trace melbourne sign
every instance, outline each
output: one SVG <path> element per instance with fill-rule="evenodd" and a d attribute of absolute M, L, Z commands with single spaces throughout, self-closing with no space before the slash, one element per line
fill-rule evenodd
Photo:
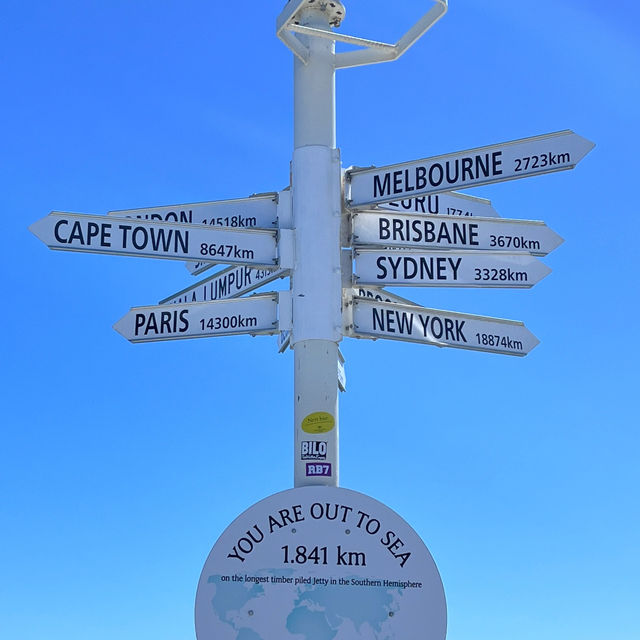
<path fill-rule="evenodd" d="M 354 169 L 347 172 L 347 179 L 350 183 L 349 196 L 349 205 L 355 207 L 370 204 L 394 201 L 462 188 L 487 184 L 558 171 L 572 169 L 595 145 L 571 131 L 559 132 L 438 156 L 378 168 Z"/>

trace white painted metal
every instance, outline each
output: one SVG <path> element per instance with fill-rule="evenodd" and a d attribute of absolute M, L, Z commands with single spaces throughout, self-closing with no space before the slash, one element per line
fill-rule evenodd
<path fill-rule="evenodd" d="M 350 205 L 354 207 L 391 201 L 514 179 L 564 170 L 571 169 L 594 147 L 593 143 L 569 130 L 433 157 L 377 168 L 351 169 L 345 174 L 349 185 L 347 197 Z"/>
<path fill-rule="evenodd" d="M 319 37 L 339 42 L 373 48 L 378 48 L 392 53 L 395 49 L 394 45 L 383 43 L 378 41 L 340 34 L 336 32 L 304 26 L 293 23 L 287 27 L 288 30 L 296 33 Z"/>
<path fill-rule="evenodd" d="M 334 42 L 301 35 L 300 40 L 308 53 L 306 64 L 298 57 L 294 58 L 294 150 L 292 164 L 292 200 L 295 231 L 295 263 L 292 275 L 293 330 L 290 339 L 294 355 L 294 487 L 317 484 L 337 486 L 338 480 L 338 343 L 342 338 L 341 323 L 340 227 L 342 210 L 339 154 L 335 148 L 335 113 Z M 303 439 L 318 438 L 321 434 L 327 443 L 327 461 L 331 468 L 330 476 L 309 475 L 306 464 L 300 457 L 300 443 Z M 317 4 L 313 9 L 305 8 L 295 16 L 299 23 L 310 27 L 329 28 L 332 17 Z"/>
<path fill-rule="evenodd" d="M 296 252 L 293 279 L 294 313 L 293 344 L 306 340 L 328 340 L 334 342 L 341 340 L 341 322 L 340 318 L 341 288 L 340 253 L 339 239 L 341 216 L 339 197 L 340 187 L 339 159 L 335 150 L 321 146 L 307 146 L 295 149 L 293 163 L 293 198 L 296 221 Z"/>
<path fill-rule="evenodd" d="M 232 300 L 225 300 L 213 302 L 134 307 L 112 327 L 124 337 L 134 343 L 243 334 L 257 335 L 262 334 L 273 335 L 278 332 L 278 293 L 270 293 Z"/>
<path fill-rule="evenodd" d="M 311 26 L 308 16 L 304 16 L 305 9 L 309 9 L 314 0 L 289 0 L 277 19 L 276 24 L 276 34 L 297 57 L 302 62 L 306 64 L 310 57 L 308 44 L 304 39 L 299 39 L 291 33 L 290 27 L 301 22 L 306 26 Z M 323 2 L 323 17 L 316 19 L 318 25 L 322 27 L 338 26 L 344 16 L 345 10 L 341 2 L 333 2 L 333 11 L 328 2 Z M 321 3 L 316 5 L 318 11 Z"/>
<path fill-rule="evenodd" d="M 295 232 L 291 229 L 281 229 L 278 231 L 277 242 L 277 256 L 278 266 L 283 269 L 293 269 L 295 260 Z"/>
<path fill-rule="evenodd" d="M 279 291 L 279 331 L 277 336 L 278 342 L 278 352 L 282 353 L 290 346 L 293 323 L 293 312 L 292 291 Z"/>
<path fill-rule="evenodd" d="M 340 53 L 336 57 L 336 68 L 343 68 L 366 65 L 397 60 L 401 56 L 423 35 L 445 15 L 448 7 L 448 0 L 436 0 L 434 6 L 415 23 L 395 45 L 391 50 L 374 45 L 364 49 Z"/>
<path fill-rule="evenodd" d="M 294 459 L 294 487 L 310 484 L 338 485 L 338 391 L 335 374 L 338 364 L 338 343 L 342 337 L 342 284 L 340 251 L 342 202 L 339 157 L 335 147 L 335 69 L 395 59 L 405 51 L 445 13 L 447 0 L 437 0 L 437 4 L 394 46 L 366 40 L 337 36 L 331 31 L 331 26 L 338 26 L 345 14 L 341 2 L 316 2 L 312 0 L 290 0 L 277 19 L 277 34 L 294 54 L 294 151 L 292 165 L 292 196 L 296 254 L 292 279 L 293 330 L 290 336 L 283 335 L 281 346 L 289 339 L 294 350 L 295 384 L 294 426 L 296 453 L 302 433 L 302 425 L 309 420 L 316 425 L 323 415 L 325 427 L 330 421 L 328 444 L 332 473 L 331 478 L 310 478 L 297 453 Z M 335 54 L 336 39 L 366 46 L 364 51 Z"/>
<path fill-rule="evenodd" d="M 330 30 L 328 26 L 339 26 L 345 12 L 340 2 L 318 2 L 326 13 L 325 25 L 317 25 L 305 24 L 301 18 L 306 10 L 315 4 L 315 0 L 290 0 L 281 13 L 277 21 L 276 31 L 279 38 L 288 46 L 301 62 L 307 63 L 311 57 L 304 40 L 296 38 L 293 33 L 334 42 L 338 41 L 363 47 L 363 49 L 336 54 L 334 65 L 336 69 L 386 62 L 395 60 L 405 53 L 412 45 L 447 12 L 447 0 L 435 0 L 435 4 L 405 34 L 395 45 L 363 38 L 339 34 Z"/>
<path fill-rule="evenodd" d="M 394 214 L 376 211 L 354 213 L 353 220 L 354 247 L 374 246 L 401 247 L 420 249 L 454 249 L 499 251 L 509 253 L 523 252 L 535 255 L 546 255 L 564 242 L 562 238 L 541 221 L 514 220 L 491 218 L 458 218 L 454 219 L 437 215 L 426 215 Z"/>
<path fill-rule="evenodd" d="M 401 250 L 382 251 L 370 250 L 355 250 L 355 267 L 356 283 L 366 285 L 391 286 L 424 286 L 500 288 L 530 288 L 550 273 L 551 269 L 538 259 L 526 254 L 510 254 L 494 252 L 463 252 L 443 251 L 421 252 Z"/>
<path fill-rule="evenodd" d="M 207 226 L 110 217 L 58 212 L 53 212 L 29 226 L 29 230 L 52 249 L 166 259 L 195 260 L 205 256 L 230 264 L 248 264 L 266 266 L 277 266 L 276 232 L 264 230 L 238 230 L 221 227 L 215 228 Z"/>
<path fill-rule="evenodd" d="M 389 210 L 404 213 L 418 213 L 464 217 L 500 217 L 488 199 L 471 196 L 457 192 L 446 192 L 437 194 L 389 202 L 378 205 L 379 209 Z"/>
<path fill-rule="evenodd" d="M 346 392 L 346 373 L 344 365 L 345 361 L 344 357 L 342 353 L 339 348 L 338 353 L 338 373 L 337 371 L 338 379 L 338 387 L 341 392 Z"/>
<path fill-rule="evenodd" d="M 288 189 L 283 190 L 278 193 L 277 206 L 277 225 L 279 229 L 293 229 L 293 216 L 291 198 L 291 191 L 289 187 Z"/>
<path fill-rule="evenodd" d="M 289 290 L 278 292 L 278 327 L 279 331 L 278 336 L 279 341 L 285 336 L 290 336 L 293 324 L 292 301 L 292 293 L 290 289 Z"/>
<path fill-rule="evenodd" d="M 355 297 L 353 301 L 352 322 L 346 329 L 351 337 L 372 339 L 383 338 L 428 344 L 440 347 L 449 347 L 520 356 L 528 354 L 539 342 L 521 322 L 399 304 L 372 301 L 368 299 Z"/>
<path fill-rule="evenodd" d="M 179 304 L 197 302 L 208 302 L 239 297 L 275 280 L 288 276 L 290 272 L 288 269 L 259 269 L 243 265 L 229 267 L 218 272 L 197 283 L 161 300 L 158 304 Z"/>

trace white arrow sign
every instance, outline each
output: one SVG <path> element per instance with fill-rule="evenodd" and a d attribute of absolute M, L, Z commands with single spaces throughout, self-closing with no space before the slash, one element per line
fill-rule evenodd
<path fill-rule="evenodd" d="M 99 216 L 53 212 L 29 226 L 29 230 L 52 249 L 121 255 L 186 260 L 197 260 L 204 257 L 232 264 L 250 264 L 274 266 L 277 260 L 276 231 L 248 230 L 240 231 L 231 229 L 145 220 L 126 220 Z"/>
<path fill-rule="evenodd" d="M 470 217 L 500 217 L 492 205 L 490 200 L 455 192 L 446 192 L 427 196 L 410 198 L 392 202 L 384 203 L 378 206 L 383 209 L 407 213 L 418 213 Z"/>
<path fill-rule="evenodd" d="M 128 340 L 134 343 L 243 334 L 276 334 L 278 330 L 278 294 L 271 293 L 245 298 L 213 302 L 139 307 L 134 307 L 122 318 L 112 327 Z"/>
<path fill-rule="evenodd" d="M 570 131 L 554 133 L 438 156 L 378 168 L 352 169 L 347 172 L 347 180 L 350 184 L 348 203 L 352 207 L 398 200 L 462 188 L 498 182 L 573 168 L 595 145 L 591 142 Z"/>
<path fill-rule="evenodd" d="M 286 219 L 283 226 L 287 226 L 290 215 L 290 199 L 288 190 L 279 193 L 273 192 L 251 196 L 246 198 L 132 209 L 110 211 L 107 215 L 150 220 L 199 224 L 236 229 L 272 229 L 278 226 L 278 219 L 283 215 Z M 193 275 L 197 275 L 224 261 L 203 261 L 187 262 L 186 267 Z"/>
<path fill-rule="evenodd" d="M 238 297 L 276 279 L 285 277 L 289 274 L 289 270 L 285 269 L 268 270 L 245 266 L 234 266 L 220 271 L 209 277 L 173 295 L 161 300 L 159 304 L 177 304 L 197 302 L 207 302 Z"/>
<path fill-rule="evenodd" d="M 418 215 L 384 213 L 379 211 L 357 212 L 352 216 L 353 226 L 354 246 L 378 245 L 376 246 L 442 249 L 486 250 L 510 252 L 525 252 L 535 255 L 546 255 L 562 243 L 564 240 L 542 222 L 537 221 L 510 220 L 490 218 L 475 218 L 455 219 L 434 215 Z"/>
<path fill-rule="evenodd" d="M 358 338 L 383 338 L 428 344 L 441 347 L 450 347 L 521 356 L 528 354 L 539 342 L 526 328 L 521 322 L 453 312 L 429 309 L 423 307 L 371 301 L 366 298 L 353 297 L 353 326 L 348 328 L 348 335 Z"/>
<path fill-rule="evenodd" d="M 195 224 L 204 224 L 212 226 L 235 228 L 242 229 L 251 228 L 271 229 L 277 227 L 277 200 L 278 194 L 274 192 L 252 196 L 247 198 L 205 202 L 123 210 L 109 211 L 107 215 L 149 220 Z"/>
<path fill-rule="evenodd" d="M 356 250 L 355 255 L 355 274 L 359 285 L 427 286 L 505 288 L 529 288 L 550 273 L 551 269 L 538 259 L 526 254 L 508 254 L 504 253 L 435 251 L 431 252 L 417 252 L 402 250 L 375 251 L 371 250 Z"/>

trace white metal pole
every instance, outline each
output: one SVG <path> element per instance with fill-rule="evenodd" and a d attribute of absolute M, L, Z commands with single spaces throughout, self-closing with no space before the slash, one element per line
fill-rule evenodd
<path fill-rule="evenodd" d="M 295 234 L 295 258 L 292 276 L 292 300 L 293 326 L 291 342 L 294 352 L 294 485 L 338 485 L 338 344 L 342 337 L 340 251 L 341 192 L 340 161 L 335 145 L 335 45 L 333 41 L 311 36 L 298 36 L 309 52 L 305 63 L 294 55 L 294 150 L 292 164 L 292 199 Z M 296 16 L 301 25 L 330 29 L 328 15 L 320 8 L 308 8 Z"/>

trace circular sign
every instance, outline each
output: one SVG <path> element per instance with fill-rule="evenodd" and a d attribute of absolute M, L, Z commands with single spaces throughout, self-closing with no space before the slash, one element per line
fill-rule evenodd
<path fill-rule="evenodd" d="M 322 434 L 331 431 L 335 425 L 335 419 L 330 413 L 324 412 L 315 412 L 310 414 L 303 419 L 301 426 L 302 430 L 310 434 Z"/>
<path fill-rule="evenodd" d="M 221 535 L 207 559 L 198 584 L 195 608 L 196 635 L 199 640 L 444 640 L 446 633 L 446 606 L 442 582 L 430 553 L 416 532 L 396 513 L 376 500 L 354 491 L 334 487 L 314 486 L 287 490 L 264 499 L 240 515 Z"/>

